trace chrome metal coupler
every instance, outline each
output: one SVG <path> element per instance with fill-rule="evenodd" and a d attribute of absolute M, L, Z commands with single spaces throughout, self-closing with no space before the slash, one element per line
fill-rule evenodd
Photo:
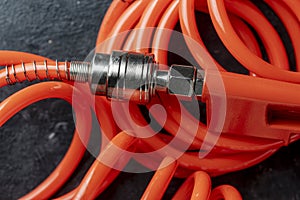
<path fill-rule="evenodd" d="M 173 65 L 167 70 L 159 70 L 159 64 L 155 62 L 154 55 L 152 54 L 145 54 L 133 52 L 113 51 L 112 54 L 105 54 L 97 53 L 91 62 L 81 62 L 75 61 L 71 62 L 69 70 L 69 77 L 71 81 L 85 82 L 89 82 L 93 94 L 106 96 L 108 99 L 123 100 L 131 100 L 141 104 L 147 104 L 154 95 L 159 91 L 167 92 L 171 95 L 178 95 L 184 97 L 201 97 L 204 79 L 204 71 L 193 66 Z"/>

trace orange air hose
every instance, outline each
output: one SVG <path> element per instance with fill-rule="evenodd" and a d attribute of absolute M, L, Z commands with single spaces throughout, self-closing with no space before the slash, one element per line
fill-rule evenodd
<path fill-rule="evenodd" d="M 85 116 L 86 112 L 85 107 L 77 107 L 75 113 L 79 123 L 76 124 L 76 130 L 72 141 L 70 147 L 65 156 L 61 162 L 48 178 L 42 183 L 34 190 L 23 198 L 26 199 L 42 199 L 46 196 L 50 196 L 54 194 L 67 180 L 72 174 L 81 160 L 85 151 L 85 146 L 88 141 L 91 127 L 91 120 L 90 115 Z M 50 98 L 60 98 L 71 103 L 72 99 L 73 88 L 69 85 L 64 83 L 56 82 L 48 82 L 35 85 L 31 86 L 20 91 L 8 98 L 0 104 L 0 117 L 1 115 L 0 125 L 3 125 L 8 119 L 21 110 L 29 105 L 40 100 Z"/>
<path fill-rule="evenodd" d="M 82 158 L 89 136 L 91 120 L 87 107 L 94 108 L 103 133 L 102 151 L 89 170 L 78 187 L 58 199 L 94 199 L 116 178 L 120 171 L 107 166 L 103 163 L 109 162 L 123 168 L 130 158 L 122 158 L 118 148 L 132 152 L 150 152 L 158 150 L 167 145 L 176 135 L 180 126 L 185 136 L 193 141 L 191 145 L 178 159 L 170 158 L 168 153 L 160 152 L 156 162 L 162 161 L 161 166 L 154 175 L 144 194 L 141 199 L 154 199 L 161 198 L 169 183 L 174 175 L 182 178 L 189 177 L 175 195 L 173 199 L 241 199 L 240 195 L 236 189 L 226 185 L 217 187 L 211 191 L 210 175 L 214 176 L 246 168 L 264 160 L 286 143 L 283 138 L 269 137 L 265 134 L 259 138 L 259 134 L 233 134 L 229 131 L 224 131 L 212 150 L 205 158 L 199 158 L 199 153 L 194 151 L 200 150 L 208 130 L 207 126 L 194 117 L 186 109 L 180 110 L 177 100 L 160 93 L 159 98 L 155 99 L 146 107 L 150 109 L 154 104 L 159 103 L 166 109 L 167 116 L 166 123 L 160 125 L 170 134 L 155 133 L 151 128 L 145 129 L 143 134 L 154 135 L 149 138 L 139 138 L 140 133 L 133 133 L 133 137 L 125 131 L 121 131 L 114 119 L 110 102 L 105 97 L 95 97 L 96 105 L 92 105 L 92 100 L 88 99 L 85 105 L 75 106 L 76 120 L 76 129 L 72 143 L 63 160 L 48 178 L 22 199 L 46 199 L 52 197 L 55 193 L 68 179 L 74 171 Z M 167 49 L 171 36 L 159 30 L 166 29 L 173 30 L 179 22 L 187 46 L 199 66 L 210 71 L 210 65 L 202 61 L 188 38 L 195 40 L 204 50 L 208 51 L 199 33 L 195 18 L 194 10 L 204 12 L 209 14 L 219 37 L 230 52 L 250 73 L 264 79 L 233 74 L 229 72 L 215 60 L 213 61 L 221 72 L 228 97 L 240 96 L 241 98 L 258 99 L 263 102 L 281 102 L 291 105 L 300 105 L 299 96 L 294 92 L 299 90 L 300 76 L 297 72 L 291 72 L 284 46 L 277 32 L 257 7 L 249 1 L 233 0 L 202 0 L 198 1 L 190 0 L 170 1 L 150 0 L 114 0 L 105 17 L 98 35 L 96 51 L 106 53 L 120 49 L 140 51 L 147 53 L 154 53 L 161 69 L 167 69 L 168 55 L 166 51 L 158 48 L 162 46 Z M 0 51 L 0 65 L 8 65 L 8 71 L 0 70 L 0 88 L 7 85 L 7 73 L 12 82 L 21 82 L 26 80 L 45 79 L 67 79 L 68 62 L 56 62 L 42 57 L 24 53 L 5 51 Z M 17 112 L 35 102 L 47 98 L 61 98 L 73 104 L 72 93 L 76 90 L 79 95 L 83 95 L 82 89 L 78 89 L 70 83 L 51 82 L 40 83 L 24 89 L 8 98 L 0 104 L 0 126 Z M 294 48 L 297 67 L 299 72 L 300 53 L 299 46 L 299 13 L 297 9 L 298 1 L 283 0 L 265 1 L 281 19 L 290 37 Z M 119 115 L 123 117 L 122 123 L 130 130 L 135 130 L 135 124 L 130 120 L 145 126 L 147 122 L 138 105 L 130 105 L 130 111 L 133 115 L 128 116 L 127 109 L 125 105 L 119 107 Z M 259 45 L 249 25 L 256 31 L 265 47 L 269 62 L 263 61 Z M 247 88 L 252 85 L 263 85 L 255 94 L 240 90 L 240 88 Z M 152 168 L 152 163 L 146 158 L 132 157 L 147 167 Z M 299 139 L 299 133 L 289 137 L 289 143 Z M 129 31 L 127 35 L 117 39 L 113 38 L 125 31 Z M 190 133 L 190 125 L 196 125 L 196 134 Z M 155 119 L 160 119 L 159 113 L 149 111 Z M 179 148 L 170 147 L 170 152 L 180 152 Z M 213 75 L 208 75 L 206 82 L 213 81 Z M 178 137 L 181 144 L 185 144 L 186 138 Z M 276 88 L 271 95 L 269 84 Z M 204 96 L 207 104 L 211 97 Z M 109 39 L 105 46 L 100 44 Z M 281 93 L 285 91 L 285 96 L 276 95 Z M 145 43 L 151 47 L 145 50 Z M 185 116 L 183 124 L 181 120 L 181 116 Z M 165 162 L 172 164 L 164 166 Z M 157 28 L 147 32 L 153 27 Z"/>

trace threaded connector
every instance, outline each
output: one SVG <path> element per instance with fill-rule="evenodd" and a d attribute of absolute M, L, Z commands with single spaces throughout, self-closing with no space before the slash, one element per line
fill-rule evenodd
<path fill-rule="evenodd" d="M 71 81 L 84 82 L 88 82 L 89 80 L 91 68 L 91 63 L 87 62 L 76 61 L 72 61 L 70 64 L 69 71 L 69 80 Z"/>
<path fill-rule="evenodd" d="M 106 96 L 108 99 L 121 100 L 130 100 L 140 104 L 144 104 L 148 103 L 158 90 L 171 94 L 186 97 L 193 97 L 191 96 L 201 97 L 203 85 L 204 77 L 203 71 L 191 66 L 187 66 L 175 65 L 171 66 L 170 70 L 158 70 L 158 65 L 154 59 L 154 55 L 120 51 L 115 51 L 111 54 L 95 54 L 92 62 L 71 62 L 69 70 L 69 74 L 70 80 L 81 82 L 89 82 L 93 94 Z"/>

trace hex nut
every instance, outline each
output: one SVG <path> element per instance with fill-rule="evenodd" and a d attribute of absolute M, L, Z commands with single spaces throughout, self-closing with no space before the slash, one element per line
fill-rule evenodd
<path fill-rule="evenodd" d="M 191 66 L 173 65 L 172 65 L 170 69 L 170 75 L 169 79 L 168 92 L 171 94 L 184 96 L 191 97 L 194 93 L 194 88 L 196 72 L 197 71 L 195 67 Z"/>

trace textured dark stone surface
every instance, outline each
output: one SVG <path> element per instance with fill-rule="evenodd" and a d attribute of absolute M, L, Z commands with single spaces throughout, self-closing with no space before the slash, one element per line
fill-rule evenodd
<path fill-rule="evenodd" d="M 42 55 L 54 59 L 64 60 L 69 59 L 83 59 L 93 49 L 101 20 L 110 2 L 109 0 L 91 0 L 87 1 L 65 0 L 1 0 L 0 5 L 0 49 L 24 51 Z M 54 99 L 37 103 L 23 110 L 7 122 L 0 130 L 0 199 L 15 199 L 27 193 L 45 178 L 57 165 L 66 151 L 71 140 L 74 127 L 71 108 L 67 103 Z M 283 148 L 273 156 L 264 162 L 252 168 L 213 179 L 214 186 L 225 183 L 231 184 L 239 189 L 245 199 L 300 199 L 300 142 Z M 138 199 L 141 195 L 153 173 L 141 174 L 135 174 L 123 173 L 99 199 Z M 94 159 L 87 152 L 77 173 L 58 194 L 62 194 L 76 186 Z M 29 84 L 23 84 L 0 89 L 0 101 L 16 91 Z M 217 39 L 208 34 L 203 36 L 210 46 L 210 50 L 220 49 Z M 182 180 L 174 179 L 171 183 L 165 198 L 168 199 L 175 192 Z M 222 62 L 231 67 L 237 65 L 228 55 L 215 52 Z M 272 13 L 268 11 L 268 15 L 277 23 Z M 207 31 L 213 31 L 208 24 Z M 246 73 L 242 68 L 237 71 Z"/>

